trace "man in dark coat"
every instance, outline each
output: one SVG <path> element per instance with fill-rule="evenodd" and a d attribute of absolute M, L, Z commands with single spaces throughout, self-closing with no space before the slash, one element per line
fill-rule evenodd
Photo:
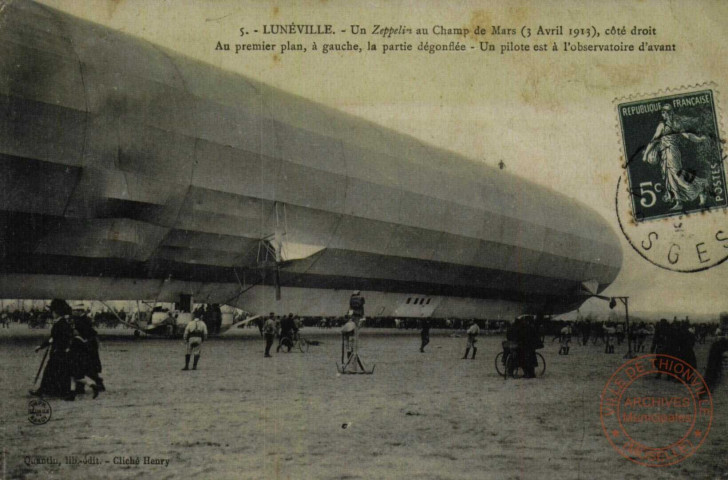
<path fill-rule="evenodd" d="M 706 368 L 704 378 L 709 388 L 714 389 L 718 384 L 723 374 L 723 358 L 725 353 L 728 352 L 728 338 L 723 337 L 717 339 L 711 346 L 708 355 Z"/>
<path fill-rule="evenodd" d="M 73 378 L 76 384 L 75 394 L 85 393 L 84 385 L 88 384 L 94 393 L 93 397 L 96 398 L 99 392 L 105 390 L 103 380 L 99 375 L 102 369 L 99 354 L 99 345 L 97 333 L 93 326 L 91 319 L 87 315 L 83 314 L 74 317 L 74 324 L 75 328 L 70 355 Z"/>
<path fill-rule="evenodd" d="M 71 375 L 70 352 L 72 339 L 74 335 L 72 321 L 70 317 L 71 308 L 64 300 L 54 299 L 51 303 L 50 308 L 55 322 L 51 328 L 50 337 L 34 350 L 37 352 L 44 348 L 50 348 L 49 358 L 44 370 L 40 386 L 37 390 L 29 392 L 35 396 L 54 396 L 63 398 L 67 400 L 74 400 L 75 396 L 71 390 Z"/>
<path fill-rule="evenodd" d="M 537 366 L 536 349 L 541 348 L 542 345 L 539 332 L 535 322 L 528 322 L 533 318 L 525 315 L 517 318 L 507 333 L 507 340 L 518 343 L 518 357 L 519 365 L 524 369 L 524 378 L 535 378 L 535 367 Z"/>
<path fill-rule="evenodd" d="M 423 319 L 421 325 L 421 343 L 420 352 L 424 353 L 424 349 L 426 345 L 430 343 L 430 324 L 429 319 Z"/>
<path fill-rule="evenodd" d="M 294 321 L 293 315 L 292 313 L 287 316 L 284 316 L 281 318 L 280 325 L 279 344 L 276 351 L 279 352 L 283 346 L 286 348 L 286 351 L 290 351 L 293 346 L 294 331 L 298 331 Z"/>

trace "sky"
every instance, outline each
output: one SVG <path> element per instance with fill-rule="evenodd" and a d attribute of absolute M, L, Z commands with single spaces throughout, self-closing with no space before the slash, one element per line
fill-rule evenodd
<path fill-rule="evenodd" d="M 728 57 L 728 2 L 547 2 L 537 7 L 525 2 L 503 2 L 369 1 L 365 2 L 321 1 L 248 2 L 235 0 L 203 1 L 43 0 L 50 6 L 150 41 L 224 69 L 230 70 L 338 109 L 494 166 L 502 161 L 508 171 L 551 188 L 591 206 L 618 232 L 614 198 L 621 167 L 622 149 L 614 100 L 710 81 L 716 82 L 719 106 L 723 106 Z M 239 37 L 240 27 L 249 31 L 265 24 L 291 24 L 332 24 L 346 30 L 354 23 L 369 29 L 374 25 L 471 28 L 478 26 L 533 27 L 594 28 L 601 34 L 598 43 L 615 42 L 675 44 L 677 52 L 666 54 L 564 52 L 530 53 L 473 52 L 468 54 L 407 52 L 353 54 L 327 53 L 215 52 L 216 43 L 280 42 L 290 37 L 254 35 Z M 705 314 L 728 310 L 728 297 L 725 293 L 728 263 L 697 273 L 670 272 L 650 264 L 634 252 L 620 233 L 624 256 L 622 271 L 606 295 L 629 295 L 631 310 Z M 444 44 L 454 40 L 470 46 L 481 40 L 501 43 L 509 39 L 488 35 L 477 38 L 429 35 L 426 40 Z M 346 34 L 336 37 L 336 42 L 369 40 L 380 43 L 420 42 L 413 36 L 385 38 Z M 640 37 L 605 35 L 609 26 L 654 28 L 656 35 Z M 567 35 L 526 41 L 515 35 L 514 43 L 574 43 L 580 40 Z M 603 311 L 605 306 L 598 302 L 583 309 Z M 293 41 L 309 42 L 313 37 L 293 37 Z M 725 212 L 715 212 L 717 218 L 725 221 Z"/>

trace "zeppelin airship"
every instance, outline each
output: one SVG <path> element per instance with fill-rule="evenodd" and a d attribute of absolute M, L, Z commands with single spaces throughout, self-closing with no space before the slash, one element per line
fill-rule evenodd
<path fill-rule="evenodd" d="M 509 318 L 522 313 L 554 314 L 574 310 L 585 301 L 584 286 L 599 294 L 614 280 L 621 268 L 622 254 L 616 233 L 596 212 L 561 194 L 498 169 L 234 73 L 228 72 L 142 40 L 29 1 L 3 2 L 0 14 L 0 298 L 141 299 L 170 302 L 185 298 L 240 307 L 250 312 L 344 315 L 353 289 L 366 297 L 367 316 Z"/>

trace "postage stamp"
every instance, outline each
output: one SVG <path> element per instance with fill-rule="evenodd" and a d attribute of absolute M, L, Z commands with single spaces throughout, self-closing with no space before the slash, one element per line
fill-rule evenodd
<path fill-rule="evenodd" d="M 681 359 L 666 354 L 651 354 L 632 359 L 623 364 L 609 379 L 602 392 L 600 406 L 600 417 L 604 434 L 609 442 L 619 454 L 640 465 L 651 467 L 665 467 L 682 462 L 697 451 L 709 434 L 713 417 L 713 405 L 710 391 L 703 378 L 693 366 Z"/>
<path fill-rule="evenodd" d="M 632 247 L 644 258 L 661 268 L 681 272 L 697 272 L 717 265 L 728 259 L 728 229 L 725 224 L 728 200 L 717 94 L 714 89 L 702 87 L 660 96 L 654 96 L 616 103 L 622 147 L 623 173 L 618 182 L 615 204 L 620 228 Z"/>
<path fill-rule="evenodd" d="M 693 212 L 726 207 L 725 174 L 721 156 L 721 147 L 714 98 L 712 89 L 619 104 L 618 109 L 624 148 L 629 189 L 633 192 L 632 199 L 632 210 L 635 221 L 641 222 L 664 217 L 688 214 Z"/>

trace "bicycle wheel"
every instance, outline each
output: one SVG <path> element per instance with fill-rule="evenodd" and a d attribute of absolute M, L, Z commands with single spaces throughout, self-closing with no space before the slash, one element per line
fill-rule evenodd
<path fill-rule="evenodd" d="M 505 362 L 503 358 L 503 352 L 500 352 L 496 355 L 495 360 L 495 367 L 497 372 L 499 376 L 504 376 L 505 374 Z"/>
<path fill-rule="evenodd" d="M 525 372 L 518 364 L 517 355 L 509 354 L 506 360 L 505 371 L 505 377 L 509 376 L 515 379 L 522 378 Z"/>
<path fill-rule="evenodd" d="M 304 353 L 308 352 L 309 348 L 309 343 L 303 338 L 299 338 L 298 343 L 299 348 L 302 353 Z"/>
<path fill-rule="evenodd" d="M 277 346 L 277 352 L 279 352 L 283 350 L 288 353 L 291 349 L 293 345 L 293 341 L 288 337 L 284 337 L 280 340 L 278 348 Z"/>
<path fill-rule="evenodd" d="M 537 364 L 534 371 L 535 375 L 538 377 L 542 376 L 545 372 L 546 368 L 546 364 L 545 359 L 539 352 L 536 352 Z"/>

